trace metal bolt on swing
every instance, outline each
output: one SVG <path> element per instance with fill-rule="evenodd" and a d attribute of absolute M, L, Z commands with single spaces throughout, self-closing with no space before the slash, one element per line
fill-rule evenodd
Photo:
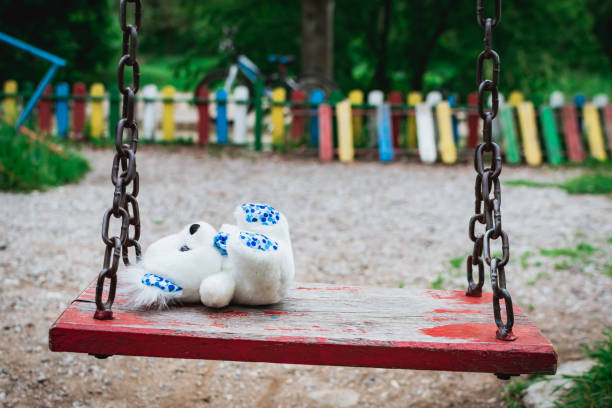
<path fill-rule="evenodd" d="M 508 236 L 502 228 L 501 205 L 501 187 L 499 179 L 502 168 L 501 148 L 492 141 L 492 123 L 498 112 L 499 104 L 498 84 L 500 71 L 500 58 L 497 52 L 492 49 L 492 30 L 501 21 L 501 0 L 494 0 L 494 19 L 484 17 L 484 0 L 477 0 L 477 22 L 484 30 L 484 49 L 477 58 L 476 78 L 478 87 L 478 112 L 483 121 L 483 142 L 476 147 L 474 159 L 474 167 L 477 174 L 475 184 L 475 213 L 469 220 L 469 238 L 474 243 L 472 254 L 467 257 L 467 277 L 468 283 L 467 296 L 481 297 L 484 283 L 484 262 L 489 266 L 493 293 L 493 306 L 495 321 L 497 328 L 496 337 L 501 340 L 512 341 L 517 338 L 513 333 L 514 317 L 512 299 L 506 287 L 505 267 L 509 259 L 509 243 Z M 490 241 L 502 238 L 502 258 L 490 257 Z M 492 79 L 483 79 L 483 64 L 488 58 L 493 64 Z M 491 93 L 491 110 L 486 111 L 484 105 L 486 91 Z M 476 223 L 485 224 L 485 233 L 480 235 L 475 234 Z M 506 323 L 502 320 L 500 300 L 504 301 L 506 312 Z M 491 166 L 485 167 L 485 154 L 491 154 Z M 474 282 L 473 269 L 478 266 L 478 281 Z M 499 378 L 508 379 L 506 374 L 498 374 Z"/>
<path fill-rule="evenodd" d="M 118 64 L 117 78 L 119 91 L 123 96 L 122 117 L 117 123 L 115 135 L 115 142 L 116 152 L 113 159 L 111 174 L 111 181 L 115 188 L 114 190 L 112 207 L 108 208 L 103 216 L 102 229 L 102 239 L 106 246 L 102 270 L 99 274 L 96 287 L 96 311 L 93 318 L 100 320 L 108 320 L 113 318 L 112 307 L 115 296 L 117 281 L 117 272 L 120 256 L 126 266 L 130 264 L 128 251 L 130 247 L 134 247 L 137 262 L 140 258 L 140 221 L 138 203 L 136 199 L 139 191 L 139 175 L 136 169 L 136 153 L 138 141 L 138 128 L 134 115 L 134 104 L 140 81 L 139 66 L 136 56 L 137 38 L 141 23 L 141 0 L 120 0 L 120 8 L 119 23 L 123 32 L 122 55 Z M 121 219 L 120 236 L 108 236 L 111 219 Z M 133 68 L 133 83 L 127 87 L 124 82 L 125 66 Z M 134 3 L 134 24 L 127 25 L 127 3 Z M 106 301 L 103 301 L 104 288 L 106 280 L 110 280 Z M 126 129 L 129 134 L 128 143 L 124 143 L 124 135 Z M 132 183 L 132 191 L 128 194 L 127 187 Z M 130 237 L 130 226 L 133 226 L 133 235 Z"/>

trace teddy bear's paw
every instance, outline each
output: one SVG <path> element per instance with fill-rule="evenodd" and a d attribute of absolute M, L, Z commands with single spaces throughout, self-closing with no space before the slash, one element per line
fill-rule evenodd
<path fill-rule="evenodd" d="M 118 272 L 120 281 L 124 287 L 128 297 L 130 305 L 139 308 L 153 308 L 164 309 L 170 304 L 179 301 L 183 294 L 183 288 L 170 280 L 158 275 L 149 272 L 140 264 L 136 264 Z"/>
<path fill-rule="evenodd" d="M 205 306 L 216 308 L 221 308 L 227 306 L 231 301 L 234 294 L 235 286 L 234 278 L 229 273 L 219 273 L 208 277 L 202 281 L 199 292 L 201 301 Z"/>

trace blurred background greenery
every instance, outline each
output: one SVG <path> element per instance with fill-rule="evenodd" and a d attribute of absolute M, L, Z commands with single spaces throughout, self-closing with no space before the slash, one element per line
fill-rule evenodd
<path fill-rule="evenodd" d="M 464 95 L 475 90 L 475 60 L 482 47 L 482 31 L 476 24 L 475 1 L 445 0 L 387 0 L 371 1 L 335 0 L 334 25 L 334 79 L 342 90 L 359 89 L 441 90 Z M 160 86 L 171 84 L 182 90 L 192 90 L 200 79 L 214 68 L 228 65 L 219 49 L 223 26 L 237 26 L 235 42 L 238 49 L 261 67 L 267 67 L 267 54 L 294 54 L 298 60 L 289 68 L 296 74 L 299 68 L 301 38 L 301 3 L 297 0 L 143 0 L 145 8 L 139 46 L 143 84 L 154 83 Z M 515 0 L 503 3 L 502 22 L 494 31 L 494 47 L 501 55 L 502 70 L 501 91 L 506 94 L 517 88 L 537 103 L 543 101 L 552 90 L 561 90 L 569 94 L 580 92 L 590 95 L 600 92 L 612 93 L 612 1 L 588 0 Z M 119 57 L 121 36 L 117 20 L 118 1 L 98 0 L 65 0 L 58 2 L 39 0 L 0 0 L 0 26 L 2 31 L 40 47 L 68 60 L 68 66 L 58 74 L 57 80 L 111 83 L 115 81 L 115 66 Z M 46 68 L 46 64 L 7 46 L 0 45 L 0 80 L 38 81 Z"/>

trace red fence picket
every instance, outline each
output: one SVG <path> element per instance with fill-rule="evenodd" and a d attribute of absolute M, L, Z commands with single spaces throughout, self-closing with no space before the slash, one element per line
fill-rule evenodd
<path fill-rule="evenodd" d="M 302 139 L 304 131 L 305 121 L 305 117 L 308 113 L 308 111 L 305 107 L 299 106 L 292 106 L 291 109 L 292 117 L 291 126 L 290 130 L 291 140 L 297 141 Z M 291 102 L 296 103 L 304 103 L 306 100 L 306 93 L 302 90 L 293 90 L 291 94 Z"/>
<path fill-rule="evenodd" d="M 209 104 L 208 100 L 210 95 L 208 90 L 204 84 L 197 89 L 196 95 L 197 99 L 207 100 L 195 102 L 198 110 L 198 143 L 200 146 L 207 145 L 209 141 L 210 125 L 210 121 Z"/>
<path fill-rule="evenodd" d="M 478 133 L 479 127 L 479 116 L 477 110 L 470 110 L 467 116 L 468 128 L 468 132 L 466 144 L 468 148 L 475 148 L 478 144 L 479 137 Z M 477 92 L 473 92 L 468 95 L 467 100 L 468 106 L 473 107 L 477 107 L 478 100 L 478 96 Z"/>
<path fill-rule="evenodd" d="M 73 84 L 72 90 L 72 94 L 74 98 L 73 105 L 73 125 L 72 138 L 80 141 L 84 137 L 83 133 L 85 124 L 86 110 L 86 103 L 85 98 L 87 95 L 87 88 L 85 84 L 81 82 L 76 82 L 78 83 Z"/>
<path fill-rule="evenodd" d="M 568 103 L 562 107 L 562 119 L 568 159 L 573 162 L 581 162 L 585 160 L 586 154 L 582 145 L 575 105 Z"/>
<path fill-rule="evenodd" d="M 612 156 L 612 104 L 608 104 L 602 108 L 602 113 L 604 121 L 605 128 L 608 141 L 608 147 L 610 155 Z"/>
<path fill-rule="evenodd" d="M 397 105 L 401 105 L 403 98 L 403 93 L 399 91 L 391 91 L 388 96 L 388 100 L 391 105 L 392 134 L 393 146 L 395 149 L 400 147 L 401 132 L 401 128 L 403 113 L 400 109 L 392 109 Z"/>
<path fill-rule="evenodd" d="M 50 133 L 51 131 L 52 104 L 52 100 L 50 98 L 53 92 L 52 85 L 49 84 L 45 89 L 42 96 L 39 100 L 38 105 L 38 123 L 39 131 L 43 133 Z"/>
<path fill-rule="evenodd" d="M 318 110 L 319 132 L 319 157 L 322 163 L 326 163 L 332 161 L 333 157 L 333 146 L 332 123 L 332 109 L 330 105 L 326 104 L 320 104 Z"/>

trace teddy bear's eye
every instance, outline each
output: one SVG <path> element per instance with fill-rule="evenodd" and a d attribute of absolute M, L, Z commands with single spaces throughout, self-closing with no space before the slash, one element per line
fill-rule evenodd
<path fill-rule="evenodd" d="M 200 225 L 198 224 L 192 224 L 190 227 L 189 231 L 191 235 L 195 234 L 200 227 Z"/>
<path fill-rule="evenodd" d="M 180 251 L 183 252 L 188 251 L 191 249 L 186 245 L 182 245 L 184 246 L 180 247 Z"/>

